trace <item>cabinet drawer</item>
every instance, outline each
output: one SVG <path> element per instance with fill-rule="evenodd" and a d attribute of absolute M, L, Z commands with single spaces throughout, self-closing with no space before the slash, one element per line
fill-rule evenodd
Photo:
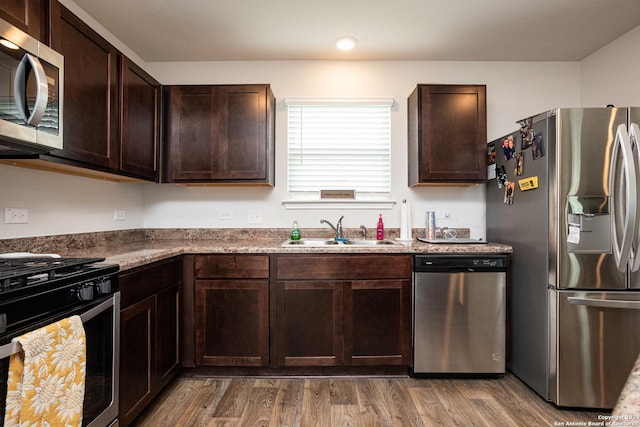
<path fill-rule="evenodd" d="M 174 258 L 169 260 L 159 262 L 147 265 L 143 267 L 122 273 L 119 278 L 119 285 L 121 293 L 121 307 L 124 308 L 149 296 L 154 294 L 167 287 L 181 282 L 182 278 L 182 263 L 180 258 Z"/>
<path fill-rule="evenodd" d="M 313 280 L 322 279 L 375 279 L 398 278 L 411 278 L 411 255 L 301 255 L 299 256 L 279 256 L 277 263 L 277 279 L 309 279 Z"/>
<path fill-rule="evenodd" d="M 204 278 L 269 278 L 269 257 L 265 255 L 201 255 L 195 257 L 195 277 L 199 279 Z"/>

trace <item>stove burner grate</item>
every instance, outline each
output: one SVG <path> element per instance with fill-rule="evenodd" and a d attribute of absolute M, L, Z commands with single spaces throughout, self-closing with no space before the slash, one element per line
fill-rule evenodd
<path fill-rule="evenodd" d="M 44 283 L 55 279 L 59 279 L 87 269 L 87 265 L 97 262 L 104 261 L 104 258 L 60 258 L 38 257 L 26 257 L 18 258 L 0 259 L 0 292 L 7 290 Z"/>

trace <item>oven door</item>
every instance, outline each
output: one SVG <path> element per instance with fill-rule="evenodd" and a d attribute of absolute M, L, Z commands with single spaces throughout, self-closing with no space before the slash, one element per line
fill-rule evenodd
<path fill-rule="evenodd" d="M 119 408 L 119 358 L 120 326 L 120 292 L 116 292 L 112 297 L 81 315 L 84 325 L 87 344 L 86 358 L 87 356 L 85 386 L 85 396 L 83 410 L 83 426 L 98 427 L 108 426 L 116 422 Z"/>
<path fill-rule="evenodd" d="M 0 349 L 0 395 L 6 398 L 7 378 L 10 355 L 20 350 L 19 344 L 9 342 L 12 338 L 55 322 L 64 318 L 74 315 L 78 315 L 82 318 L 86 339 L 86 361 L 85 394 L 83 410 L 83 426 L 96 427 L 102 427 L 117 424 L 119 379 L 120 291 L 113 294 L 94 301 L 90 305 L 56 315 L 7 336 L 2 337 L 2 345 Z M 0 403 L 0 419 L 4 419 L 5 405 Z"/>

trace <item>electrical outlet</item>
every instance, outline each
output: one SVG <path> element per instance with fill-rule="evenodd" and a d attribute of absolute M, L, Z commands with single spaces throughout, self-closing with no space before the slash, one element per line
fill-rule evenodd
<path fill-rule="evenodd" d="M 247 222 L 250 224 L 260 224 L 263 222 L 262 211 L 261 209 L 249 209 L 248 212 L 248 218 Z"/>
<path fill-rule="evenodd" d="M 125 221 L 126 219 L 126 210 L 122 209 L 115 209 L 114 214 L 114 220 L 117 221 Z"/>
<path fill-rule="evenodd" d="M 229 208 L 222 208 L 218 210 L 218 220 L 232 220 L 233 218 L 233 210 Z"/>
<path fill-rule="evenodd" d="M 4 224 L 24 224 L 28 223 L 28 208 L 4 208 Z"/>

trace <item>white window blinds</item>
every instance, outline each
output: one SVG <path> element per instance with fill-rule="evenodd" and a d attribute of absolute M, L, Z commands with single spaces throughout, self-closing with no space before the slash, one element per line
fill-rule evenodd
<path fill-rule="evenodd" d="M 388 195 L 390 191 L 390 111 L 394 100 L 327 100 L 305 101 L 286 99 L 288 110 L 288 189 L 291 194 L 317 193 L 321 190 L 355 190 L 357 195 Z"/>

